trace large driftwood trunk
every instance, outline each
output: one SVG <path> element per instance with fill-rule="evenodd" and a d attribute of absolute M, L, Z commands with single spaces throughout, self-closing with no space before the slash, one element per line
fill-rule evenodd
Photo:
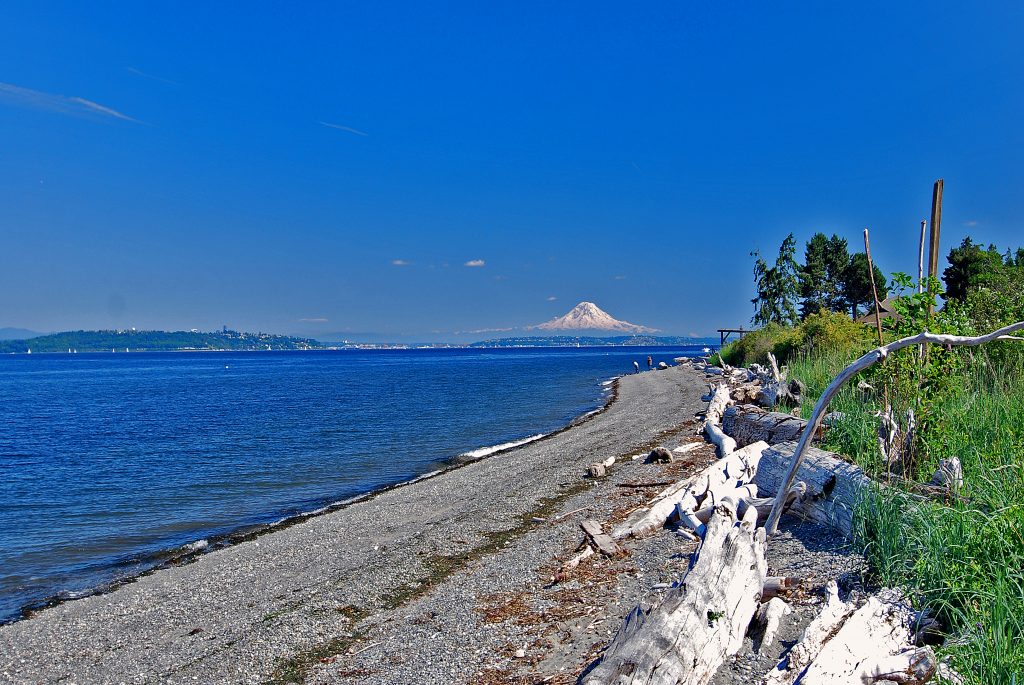
<path fill-rule="evenodd" d="M 724 432 L 736 440 L 737 445 L 741 447 L 757 441 L 764 441 L 771 445 L 778 443 L 797 440 L 806 424 L 805 420 L 781 412 L 769 412 L 752 405 L 728 407 L 723 416 L 722 424 Z"/>
<path fill-rule="evenodd" d="M 581 680 L 584 685 L 706 685 L 727 657 L 739 651 L 748 625 L 756 609 L 766 575 L 765 536 L 750 516 L 737 523 L 734 509 L 723 504 L 709 522 L 705 538 L 692 567 L 682 583 L 672 589 L 661 604 L 647 612 L 638 607 L 631 612 L 596 667 Z"/>
<path fill-rule="evenodd" d="M 839 601 L 834 583 L 829 586 L 829 599 L 821 614 L 807 627 L 801 640 L 766 677 L 765 685 L 859 685 L 876 682 L 895 682 L 910 685 L 928 682 L 937 671 L 937 660 L 930 648 L 914 648 L 912 631 L 915 613 L 897 591 L 885 590 L 870 598 L 858 609 L 853 602 L 845 603 Z"/>
<path fill-rule="evenodd" d="M 815 448 L 807 448 L 796 478 L 805 483 L 807 487 L 806 494 L 793 503 L 789 511 L 819 523 L 832 527 L 848 538 L 852 535 L 854 509 L 870 484 L 870 480 L 860 468 L 838 458 L 834 454 Z M 786 442 L 772 446 L 763 452 L 753 481 L 761 494 L 777 496 L 779 489 L 786 478 L 796 446 L 795 442 Z"/>
<path fill-rule="evenodd" d="M 732 480 L 734 484 L 740 480 L 746 482 L 757 469 L 761 454 L 768 446 L 764 443 L 753 443 L 713 463 L 698 473 L 666 488 L 648 503 L 647 507 L 636 510 L 628 518 L 613 529 L 611 536 L 616 540 L 631 536 L 638 537 L 662 528 L 676 509 L 677 504 L 689 495 L 696 500 L 710 489 Z"/>

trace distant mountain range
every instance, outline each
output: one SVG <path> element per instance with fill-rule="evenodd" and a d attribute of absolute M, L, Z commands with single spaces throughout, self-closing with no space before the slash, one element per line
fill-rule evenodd
<path fill-rule="evenodd" d="M 652 328 L 616 319 L 592 302 L 583 301 L 578 304 L 566 314 L 541 324 L 527 328 L 548 331 L 610 331 L 634 333 L 655 333 L 657 329 Z"/>
<path fill-rule="evenodd" d="M 3 328 L 0 328 L 0 341 L 5 340 L 18 340 L 36 337 L 44 334 L 41 333 L 21 328 L 14 328 L 7 327 Z"/>
<path fill-rule="evenodd" d="M 237 351 L 322 349 L 322 345 L 317 340 L 261 333 L 244 333 L 225 329 L 215 332 L 181 331 L 176 332 L 123 330 L 79 331 L 61 332 L 19 340 L 0 340 L 0 353 L 52 353 L 112 351 L 121 352 L 127 350 L 135 352 L 144 351 L 232 350 Z"/>

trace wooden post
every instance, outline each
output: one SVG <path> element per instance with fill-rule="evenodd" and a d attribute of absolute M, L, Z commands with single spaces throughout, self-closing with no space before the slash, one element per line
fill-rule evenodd
<path fill-rule="evenodd" d="M 927 224 L 927 220 L 921 220 L 921 228 L 919 248 L 918 289 L 918 293 L 923 293 L 924 261 L 924 249 L 926 236 Z"/>
<path fill-rule="evenodd" d="M 869 232 L 867 228 L 864 229 L 864 239 L 866 255 L 869 269 L 870 278 L 875 306 L 876 320 L 876 325 L 879 343 L 880 346 L 884 344 L 881 322 L 880 302 L 875 281 L 873 263 L 870 252 L 869 237 Z"/>
<path fill-rule="evenodd" d="M 930 240 L 929 267 L 928 274 L 930 278 L 938 278 L 938 272 L 939 248 L 943 189 L 944 183 L 943 179 L 938 179 L 933 186 L 933 195 L 931 213 L 931 227 Z M 933 310 L 933 307 L 929 306 L 929 316 Z"/>

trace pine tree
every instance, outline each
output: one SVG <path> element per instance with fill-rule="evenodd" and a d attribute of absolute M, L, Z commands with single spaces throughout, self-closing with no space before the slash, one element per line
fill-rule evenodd
<path fill-rule="evenodd" d="M 767 325 L 773 323 L 785 325 L 794 325 L 797 321 L 796 303 L 799 295 L 799 278 L 800 268 L 795 259 L 796 242 L 793 234 L 789 234 L 780 247 L 779 254 L 773 266 L 769 267 L 758 251 L 751 253 L 755 258 L 754 276 L 757 296 L 751 300 L 756 310 L 752 320 L 755 325 Z"/>
<path fill-rule="evenodd" d="M 800 272 L 800 293 L 803 300 L 801 307 L 801 318 L 805 319 L 810 315 L 824 309 L 832 311 L 841 311 L 846 309 L 841 287 L 845 271 L 850 263 L 847 240 L 834 234 L 829 238 L 819 231 L 807 242 L 805 250 L 805 263 Z"/>

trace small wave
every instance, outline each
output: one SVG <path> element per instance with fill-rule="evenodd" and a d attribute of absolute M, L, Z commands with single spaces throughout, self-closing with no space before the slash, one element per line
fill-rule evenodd
<path fill-rule="evenodd" d="M 494 453 L 533 442 L 544 437 L 547 434 L 537 434 L 520 440 L 479 448 L 459 455 L 459 459 L 476 459 L 487 456 Z"/>
<path fill-rule="evenodd" d="M 204 539 L 199 540 L 185 545 L 180 549 L 182 553 L 188 554 L 204 550 L 209 546 L 208 540 Z"/>

